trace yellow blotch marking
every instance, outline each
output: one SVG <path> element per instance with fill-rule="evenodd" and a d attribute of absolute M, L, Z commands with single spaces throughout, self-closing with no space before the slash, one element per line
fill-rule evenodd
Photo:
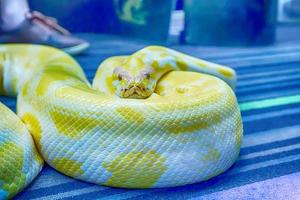
<path fill-rule="evenodd" d="M 164 173 L 168 169 L 165 165 L 165 158 L 153 150 L 146 152 L 137 152 L 123 153 L 116 157 L 112 162 L 104 163 L 102 165 L 105 169 L 112 173 L 112 175 L 106 183 L 106 185 L 117 187 L 140 188 L 149 188 L 153 186 L 157 181 Z"/>
<path fill-rule="evenodd" d="M 165 131 L 168 133 L 175 134 L 180 134 L 193 133 L 196 131 L 198 131 L 209 128 L 211 125 L 212 124 L 218 123 L 221 119 L 220 120 L 220 116 L 216 115 L 218 113 L 210 113 L 210 115 L 206 113 L 199 116 L 194 116 L 191 118 L 186 118 L 185 121 L 182 121 L 182 119 L 178 120 L 175 120 L 168 126 L 165 125 L 163 129 Z"/>
<path fill-rule="evenodd" d="M 62 72 L 49 72 L 47 73 L 42 75 L 41 79 L 36 89 L 36 93 L 38 96 L 42 96 L 48 91 L 49 85 L 50 87 L 52 83 L 56 81 L 61 81 L 66 80 L 70 78 L 70 75 L 66 74 L 65 74 Z"/>
<path fill-rule="evenodd" d="M 231 70 L 224 68 L 218 68 L 218 72 L 224 76 L 228 78 L 234 77 L 232 76 L 234 75 Z"/>
<path fill-rule="evenodd" d="M 23 121 L 27 126 L 29 131 L 32 135 L 34 139 L 36 145 L 39 151 L 43 150 L 42 149 L 41 141 L 42 137 L 42 128 L 40 123 L 38 119 L 34 114 L 30 113 L 25 113 L 21 118 Z"/>
<path fill-rule="evenodd" d="M 25 186 L 26 182 L 26 178 L 25 174 L 22 173 L 24 159 L 23 156 L 23 149 L 15 144 L 11 142 L 6 142 L 8 143 L 1 144 L 0 147 L 0 179 L 0 183 L 1 189 L 2 189 L 8 192 L 8 198 L 11 198 Z"/>
<path fill-rule="evenodd" d="M 73 160 L 72 160 L 68 158 L 62 157 L 64 158 L 56 158 L 52 161 L 52 165 L 59 171 L 60 171 L 68 175 L 69 176 L 73 177 L 77 177 L 83 174 L 84 174 L 84 172 L 81 168 L 82 164 Z"/>
<path fill-rule="evenodd" d="M 161 68 L 158 62 L 159 61 L 154 60 L 156 61 L 153 61 L 151 65 L 152 65 L 152 67 L 154 70 L 155 71 L 159 69 L 160 68 Z"/>
<path fill-rule="evenodd" d="M 205 156 L 201 159 L 208 161 L 217 162 L 219 160 L 220 156 L 220 152 L 216 149 L 211 149 L 211 151 L 210 149 L 206 155 L 203 155 Z"/>
<path fill-rule="evenodd" d="M 209 127 L 209 123 L 206 121 L 196 120 L 192 120 L 188 122 L 181 122 L 179 119 L 178 121 L 174 121 L 171 126 L 166 129 L 167 132 L 174 134 L 179 134 L 192 133 L 198 130 L 207 129 L 205 128 Z"/>
<path fill-rule="evenodd" d="M 180 61 L 176 61 L 176 64 L 178 68 L 182 71 L 187 71 L 189 66 L 188 65 L 186 62 Z"/>
<path fill-rule="evenodd" d="M 75 139 L 80 138 L 82 135 L 98 126 L 102 126 L 103 124 L 102 122 L 96 119 L 88 117 L 89 116 L 81 116 L 79 112 L 76 112 L 64 109 L 58 109 L 60 110 L 56 110 L 50 111 L 50 115 L 58 131 L 63 134 L 70 138 Z"/>
<path fill-rule="evenodd" d="M 146 50 L 153 51 L 163 51 L 163 52 L 167 51 L 167 48 L 159 46 L 149 46 L 145 48 Z"/>
<path fill-rule="evenodd" d="M 144 117 L 143 113 L 142 113 L 135 109 L 130 107 L 126 107 L 122 106 L 123 107 L 118 107 L 116 110 L 120 116 L 124 119 L 134 123 L 138 123 L 139 124 L 144 122 L 145 121 L 145 117 Z"/>
<path fill-rule="evenodd" d="M 159 54 L 159 58 L 163 59 L 165 58 L 169 58 L 172 56 L 167 52 L 162 52 Z"/>
<path fill-rule="evenodd" d="M 27 81 L 23 86 L 21 92 L 22 96 L 27 96 L 29 92 L 29 82 Z"/>

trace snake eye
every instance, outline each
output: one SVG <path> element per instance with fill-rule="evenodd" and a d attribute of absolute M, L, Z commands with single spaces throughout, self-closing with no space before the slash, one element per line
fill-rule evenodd
<path fill-rule="evenodd" d="M 122 79 L 122 77 L 119 73 L 118 78 L 118 80 L 121 81 Z"/>

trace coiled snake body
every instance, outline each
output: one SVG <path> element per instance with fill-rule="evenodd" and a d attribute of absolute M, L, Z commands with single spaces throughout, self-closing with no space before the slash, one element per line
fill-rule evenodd
<path fill-rule="evenodd" d="M 29 45 L 1 45 L 0 50 L 0 90 L 4 95 L 17 96 L 17 116 L 0 104 L 0 198 L 11 198 L 29 184 L 42 168 L 43 161 L 39 155 L 52 167 L 69 176 L 92 183 L 117 187 L 134 188 L 146 188 L 180 186 L 206 180 L 223 172 L 231 166 L 238 157 L 243 132 L 241 118 L 236 98 L 232 89 L 235 85 L 235 74 L 232 69 L 191 57 L 163 47 L 151 46 L 143 49 L 129 56 L 112 57 L 104 61 L 98 70 L 92 87 L 88 82 L 80 66 L 69 56 L 61 51 L 48 47 Z M 188 71 L 204 72 L 197 73 Z"/>

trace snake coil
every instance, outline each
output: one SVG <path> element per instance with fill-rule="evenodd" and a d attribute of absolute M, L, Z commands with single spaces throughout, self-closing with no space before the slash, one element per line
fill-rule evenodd
<path fill-rule="evenodd" d="M 153 188 L 179 186 L 204 181 L 225 171 L 234 163 L 239 154 L 243 132 L 240 111 L 233 90 L 235 86 L 236 76 L 232 69 L 205 61 L 162 47 L 153 46 L 147 47 L 129 56 L 122 56 L 109 58 L 103 62 L 98 70 L 92 86 L 88 82 L 79 64 L 71 57 L 59 50 L 49 47 L 30 45 L 0 45 L 0 91 L 3 95 L 17 96 L 17 116 L 3 105 L 0 106 L 0 199 L 12 198 L 32 181 L 41 170 L 44 161 L 55 169 L 71 177 L 96 184 L 128 188 Z M 147 90 L 149 97 L 140 99 L 132 98 L 121 98 L 117 95 L 132 97 L 143 94 Z"/>

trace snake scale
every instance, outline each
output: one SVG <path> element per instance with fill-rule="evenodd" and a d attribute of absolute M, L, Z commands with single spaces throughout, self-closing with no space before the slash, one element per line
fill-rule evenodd
<path fill-rule="evenodd" d="M 31 45 L 16 45 L 0 45 L 0 90 L 3 95 L 17 97 L 17 115 L 1 104 L 0 109 L 0 199 L 8 199 L 13 197 L 31 182 L 41 170 L 44 162 L 66 175 L 95 184 L 127 188 L 154 188 L 180 186 L 207 180 L 227 170 L 235 161 L 239 154 L 243 132 L 240 110 L 234 92 L 236 77 L 233 69 L 192 57 L 164 47 L 150 46 L 136 52 L 129 56 L 111 57 L 102 62 L 97 72 L 92 85 L 88 82 L 82 69 L 74 59 L 62 51 L 50 47 Z"/>

